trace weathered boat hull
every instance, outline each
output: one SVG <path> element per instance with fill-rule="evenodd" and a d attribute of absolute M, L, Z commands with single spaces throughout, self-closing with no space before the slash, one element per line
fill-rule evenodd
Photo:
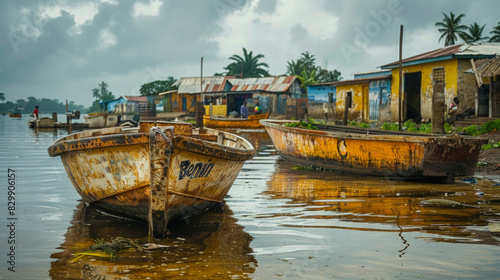
<path fill-rule="evenodd" d="M 116 115 L 111 115 L 104 113 L 93 113 L 86 116 L 84 116 L 85 122 L 88 123 L 89 128 L 99 128 L 112 127 L 118 124 L 118 116 Z"/>
<path fill-rule="evenodd" d="M 111 128 L 78 133 L 58 140 L 49 149 L 49 155 L 54 156 L 59 155 L 70 179 L 84 201 L 103 210 L 120 215 L 147 221 L 153 236 L 161 236 L 167 232 L 167 224 L 173 220 L 188 217 L 206 209 L 216 203 L 221 203 L 239 173 L 245 161 L 253 157 L 255 151 L 250 143 L 244 139 L 235 135 L 208 129 L 191 131 L 191 124 L 178 124 L 165 130 L 153 127 L 152 123 L 144 123 L 137 132 L 120 128 Z M 169 123 L 156 123 L 165 127 L 173 125 Z"/>
<path fill-rule="evenodd" d="M 331 130 L 314 130 L 283 126 L 283 121 L 265 121 L 261 121 L 270 136 L 278 152 L 284 159 L 301 165 L 318 167 L 348 173 L 406 179 L 422 179 L 438 177 L 447 181 L 452 181 L 455 176 L 468 176 L 474 174 L 482 144 L 486 144 L 487 140 L 475 137 L 454 136 L 441 136 L 405 133 L 386 133 L 379 131 L 375 134 L 369 130 L 352 130 L 331 126 Z"/>
<path fill-rule="evenodd" d="M 229 118 L 217 117 L 206 115 L 203 116 L 204 127 L 219 128 L 231 128 L 229 129 L 235 128 L 254 129 L 263 128 L 259 121 L 263 119 L 267 119 L 269 117 L 269 113 L 265 113 L 267 114 L 250 115 L 247 119 L 243 118 Z"/>

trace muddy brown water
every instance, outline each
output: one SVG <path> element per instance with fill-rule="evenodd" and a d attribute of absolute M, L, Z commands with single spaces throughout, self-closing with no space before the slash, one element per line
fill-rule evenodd
<path fill-rule="evenodd" d="M 57 138 L 67 135 L 65 130 L 34 131 L 27 126 L 28 117 L 15 119 L 0 115 L 0 161 L 2 176 L 0 211 L 0 279 L 373 279 L 497 279 L 500 274 L 500 239 L 488 230 L 488 224 L 500 221 L 500 187 L 497 182 L 475 178 L 477 183 L 467 183 L 460 177 L 451 185 L 400 181 L 344 175 L 331 172 L 297 167 L 280 159 L 264 131 L 234 131 L 250 140 L 258 151 L 256 157 L 245 164 L 223 205 L 171 226 L 169 236 L 160 241 L 147 239 L 147 225 L 103 214 L 83 204 L 67 177 L 59 158 L 49 158 L 46 148 Z M 117 236 L 166 246 L 152 251 L 124 250 L 117 253 L 114 260 L 104 257 L 86 256 L 76 259 L 77 254 L 85 251 L 98 240 L 109 241 Z M 9 193 L 8 175 L 15 172 L 15 194 Z M 9 196 L 15 203 L 14 213 L 9 210 Z"/>

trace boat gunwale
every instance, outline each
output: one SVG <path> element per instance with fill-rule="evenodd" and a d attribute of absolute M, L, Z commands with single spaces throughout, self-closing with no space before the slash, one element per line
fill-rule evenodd
<path fill-rule="evenodd" d="M 149 145 L 149 133 L 143 132 L 135 132 L 131 133 L 125 131 L 124 133 L 108 134 L 83 137 L 79 137 L 73 134 L 59 139 L 48 147 L 49 156 L 54 157 L 67 152 L 123 146 L 142 145 Z M 207 140 L 195 138 L 200 134 L 184 135 L 175 135 L 173 140 L 175 148 L 213 156 L 218 158 L 238 160 L 244 161 L 252 158 L 255 153 L 255 149 L 247 140 L 240 136 L 223 131 L 213 130 L 211 131 L 218 131 L 219 135 L 211 134 L 218 137 L 222 132 L 222 135 L 226 134 L 236 136 L 237 141 L 241 142 L 246 148 L 241 148 L 231 147 Z M 102 130 L 93 130 L 94 133 Z"/>
<path fill-rule="evenodd" d="M 204 120 L 222 121 L 233 122 L 243 122 L 241 121 L 250 122 L 259 121 L 263 119 L 268 119 L 269 115 L 269 113 L 263 113 L 265 114 L 253 115 L 249 115 L 249 118 L 234 118 L 222 117 L 211 115 L 204 115 Z"/>
<path fill-rule="evenodd" d="M 333 125 L 319 125 L 320 129 L 316 130 L 296 127 L 287 127 L 283 125 L 292 122 L 299 122 L 294 120 L 260 120 L 260 122 L 265 128 L 269 127 L 274 129 L 296 133 L 328 137 L 353 139 L 370 141 L 374 140 L 381 141 L 410 142 L 421 143 L 425 143 L 441 139 L 449 139 L 457 136 L 466 140 L 475 140 L 480 141 L 484 144 L 488 143 L 488 139 L 478 136 L 447 134 L 430 134 L 394 131 L 388 131 L 377 129 L 369 129 L 353 127 Z M 351 132 L 346 132 L 341 130 L 348 130 Z"/>

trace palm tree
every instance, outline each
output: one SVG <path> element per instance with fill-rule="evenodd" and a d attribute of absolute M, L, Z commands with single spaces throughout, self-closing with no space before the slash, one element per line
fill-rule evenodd
<path fill-rule="evenodd" d="M 438 43 L 445 37 L 445 46 L 454 45 L 457 40 L 457 35 L 461 37 L 465 33 L 464 30 L 468 28 L 464 25 L 459 24 L 465 15 L 461 14 L 456 17 L 454 13 L 450 11 L 450 17 L 443 12 L 444 17 L 441 22 L 436 22 L 435 25 L 438 29 L 441 34 Z"/>
<path fill-rule="evenodd" d="M 291 62 L 287 62 L 287 70 L 286 74 L 291 75 L 302 75 L 300 74 L 305 70 L 308 75 L 312 73 L 312 71 L 316 71 L 315 60 L 315 56 L 308 53 L 310 52 L 306 51 L 301 54 L 302 56 L 295 62 L 293 59 Z"/>
<path fill-rule="evenodd" d="M 486 25 L 480 26 L 476 21 L 475 23 L 470 25 L 467 28 L 469 33 L 465 33 L 465 32 L 461 35 L 460 35 L 463 40 L 467 43 L 471 43 L 484 41 L 488 40 L 489 37 L 485 36 L 482 36 L 482 33 Z"/>
<path fill-rule="evenodd" d="M 258 61 L 264 57 L 264 55 L 260 54 L 253 56 L 253 52 L 251 50 L 248 54 L 247 49 L 243 48 L 243 57 L 236 55 L 229 57 L 230 60 L 234 61 L 224 68 L 224 69 L 228 71 L 227 74 L 229 76 L 233 75 L 242 78 L 263 77 L 270 76 L 269 72 L 262 67 L 269 68 L 268 64 Z"/>
<path fill-rule="evenodd" d="M 492 31 L 490 31 L 490 34 L 493 34 L 489 41 L 492 42 L 500 42 L 500 22 L 498 22 L 497 26 L 494 27 Z"/>

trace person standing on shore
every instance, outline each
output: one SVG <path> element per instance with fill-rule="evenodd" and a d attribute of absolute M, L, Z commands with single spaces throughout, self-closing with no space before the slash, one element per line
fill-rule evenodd
<path fill-rule="evenodd" d="M 325 117 L 325 123 L 329 122 L 328 121 L 328 115 L 327 117 L 328 112 L 328 108 L 326 103 L 323 103 L 323 109 Z"/>
<path fill-rule="evenodd" d="M 245 100 L 244 102 L 240 109 L 240 113 L 242 118 L 248 118 L 248 112 L 247 103 Z"/>

